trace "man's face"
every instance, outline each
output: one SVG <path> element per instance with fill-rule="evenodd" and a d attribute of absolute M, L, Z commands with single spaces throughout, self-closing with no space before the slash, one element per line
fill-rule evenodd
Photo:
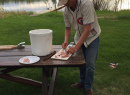
<path fill-rule="evenodd" d="M 73 1 L 75 0 L 68 0 L 67 4 L 64 5 L 68 7 L 69 7 L 69 8 L 73 6 Z"/>

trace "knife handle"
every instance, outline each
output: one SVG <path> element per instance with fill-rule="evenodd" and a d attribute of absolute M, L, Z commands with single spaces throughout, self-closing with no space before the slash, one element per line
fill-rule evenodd
<path fill-rule="evenodd" d="M 0 50 L 9 50 L 18 48 L 18 46 L 16 45 L 2 45 L 4 46 L 0 46 Z"/>
<path fill-rule="evenodd" d="M 55 54 L 56 54 L 56 51 L 53 52 L 49 55 L 42 60 L 44 61 L 50 58 Z"/>

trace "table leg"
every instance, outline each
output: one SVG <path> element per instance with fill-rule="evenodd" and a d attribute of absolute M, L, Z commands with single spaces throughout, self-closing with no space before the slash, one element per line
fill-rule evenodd
<path fill-rule="evenodd" d="M 42 95 L 53 95 L 54 94 L 54 90 L 55 82 L 57 74 L 57 67 L 56 67 L 54 68 L 53 69 L 53 70 L 50 83 L 49 88 L 48 85 L 48 77 L 47 72 L 45 68 L 42 68 Z"/>
<path fill-rule="evenodd" d="M 46 73 L 46 71 L 43 67 L 42 69 L 42 95 L 47 95 L 48 89 L 48 79 Z"/>
<path fill-rule="evenodd" d="M 51 80 L 49 88 L 48 95 L 53 95 L 54 94 L 54 90 L 55 84 L 57 73 L 57 67 L 53 68 L 53 71 Z"/>

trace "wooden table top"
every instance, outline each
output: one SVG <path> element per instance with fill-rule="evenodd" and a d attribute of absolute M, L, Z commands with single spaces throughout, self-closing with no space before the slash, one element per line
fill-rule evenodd
<path fill-rule="evenodd" d="M 40 57 L 40 61 L 36 62 L 37 63 L 26 65 L 28 64 L 23 64 L 19 63 L 19 59 L 25 56 L 32 56 L 31 46 L 30 45 L 26 45 L 24 49 L 18 49 L 8 50 L 4 50 L 0 51 L 0 68 L 7 67 L 77 67 L 81 66 L 85 64 L 84 56 L 83 55 L 82 50 L 79 50 L 74 54 L 67 60 L 63 60 L 51 59 L 51 58 L 47 60 L 43 61 L 43 58 L 44 60 L 45 56 Z M 53 48 L 52 51 L 59 51 L 61 49 L 61 45 L 53 45 L 52 48 Z"/>

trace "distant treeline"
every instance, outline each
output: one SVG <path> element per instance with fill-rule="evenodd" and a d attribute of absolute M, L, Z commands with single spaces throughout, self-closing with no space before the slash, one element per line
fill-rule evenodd
<path fill-rule="evenodd" d="M 118 11 L 119 5 L 120 3 L 120 7 L 121 6 L 124 0 L 91 0 L 93 3 L 96 10 L 109 10 Z"/>

